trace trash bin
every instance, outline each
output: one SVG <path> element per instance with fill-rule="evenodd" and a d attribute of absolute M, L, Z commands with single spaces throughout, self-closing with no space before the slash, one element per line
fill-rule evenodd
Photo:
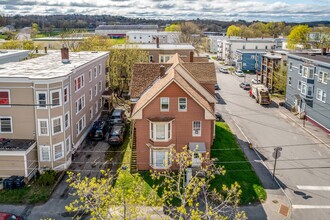
<path fill-rule="evenodd" d="M 14 180 L 15 189 L 16 188 L 20 188 L 24 187 L 25 183 L 24 180 L 24 176 L 20 176 L 18 177 Z"/>

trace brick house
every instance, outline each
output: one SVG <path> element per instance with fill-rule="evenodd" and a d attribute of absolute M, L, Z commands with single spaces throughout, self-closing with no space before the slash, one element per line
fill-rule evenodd
<path fill-rule="evenodd" d="M 193 161 L 193 166 L 197 167 L 201 165 L 199 157 L 199 152 L 205 157 L 205 153 L 210 151 L 214 136 L 214 128 L 215 124 L 214 107 L 216 100 L 213 95 L 214 93 L 214 85 L 216 82 L 215 67 L 213 63 L 205 62 L 184 62 L 177 53 L 166 63 L 164 64 L 157 63 L 139 64 L 134 65 L 131 87 L 132 117 L 132 124 L 135 129 L 136 157 L 136 162 L 137 170 L 162 169 L 166 169 L 172 166 L 170 158 L 170 154 L 171 148 L 175 148 L 177 152 L 180 152 L 184 146 L 188 146 L 190 150 L 194 150 Z"/>

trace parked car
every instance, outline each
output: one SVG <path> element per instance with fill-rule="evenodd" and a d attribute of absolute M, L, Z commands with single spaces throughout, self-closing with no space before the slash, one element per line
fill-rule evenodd
<path fill-rule="evenodd" d="M 227 74 L 229 73 L 229 70 L 225 67 L 220 67 L 219 70 L 221 72 Z"/>
<path fill-rule="evenodd" d="M 244 82 L 240 84 L 240 87 L 246 90 L 250 90 L 251 86 L 249 83 L 246 83 Z"/>
<path fill-rule="evenodd" d="M 235 74 L 240 77 L 244 77 L 246 75 L 241 71 L 243 70 L 236 70 Z"/>
<path fill-rule="evenodd" d="M 260 84 L 261 82 L 261 80 L 259 79 L 253 79 L 250 81 L 254 84 Z"/>
<path fill-rule="evenodd" d="M 220 88 L 217 82 L 216 84 L 215 82 L 214 87 L 215 90 L 220 90 Z"/>
<path fill-rule="evenodd" d="M 110 125 L 112 125 L 126 123 L 126 118 L 125 111 L 122 109 L 115 109 L 112 114 L 110 120 Z"/>
<path fill-rule="evenodd" d="M 109 137 L 108 142 L 111 146 L 117 146 L 123 144 L 125 136 L 125 125 L 123 124 L 121 125 L 114 125 L 111 130 Z"/>
<path fill-rule="evenodd" d="M 15 215 L 11 213 L 4 212 L 0 212 L 0 219 L 3 220 L 20 220 L 20 217 Z"/>
<path fill-rule="evenodd" d="M 96 140 L 100 140 L 104 139 L 106 134 L 108 125 L 107 124 L 105 121 L 97 120 L 99 121 L 95 121 L 91 130 L 89 134 L 91 139 Z"/>

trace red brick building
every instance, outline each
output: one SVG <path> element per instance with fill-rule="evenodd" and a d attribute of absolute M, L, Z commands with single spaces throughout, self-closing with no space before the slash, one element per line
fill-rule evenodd
<path fill-rule="evenodd" d="M 185 145 L 194 151 L 193 160 L 193 166 L 200 166 L 199 152 L 205 157 L 205 153 L 210 151 L 214 136 L 214 125 L 215 121 L 214 110 L 214 105 L 217 101 L 214 97 L 214 83 L 216 83 L 215 67 L 213 63 L 205 62 L 184 62 L 177 54 L 165 64 L 137 64 L 134 66 L 131 87 L 132 115 L 132 123 L 135 128 L 136 134 L 136 162 L 138 170 L 161 169 L 165 169 L 172 166 L 170 149 L 175 148 L 179 153 Z"/>

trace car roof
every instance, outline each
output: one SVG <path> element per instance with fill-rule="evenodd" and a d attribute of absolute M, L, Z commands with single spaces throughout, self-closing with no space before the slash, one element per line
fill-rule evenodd
<path fill-rule="evenodd" d="M 124 110 L 120 109 L 115 109 L 112 114 L 112 116 L 116 116 L 121 114 Z"/>
<path fill-rule="evenodd" d="M 123 126 L 121 125 L 117 125 L 113 126 L 113 127 L 111 131 L 111 135 L 119 135 L 119 134 L 123 128 Z"/>

